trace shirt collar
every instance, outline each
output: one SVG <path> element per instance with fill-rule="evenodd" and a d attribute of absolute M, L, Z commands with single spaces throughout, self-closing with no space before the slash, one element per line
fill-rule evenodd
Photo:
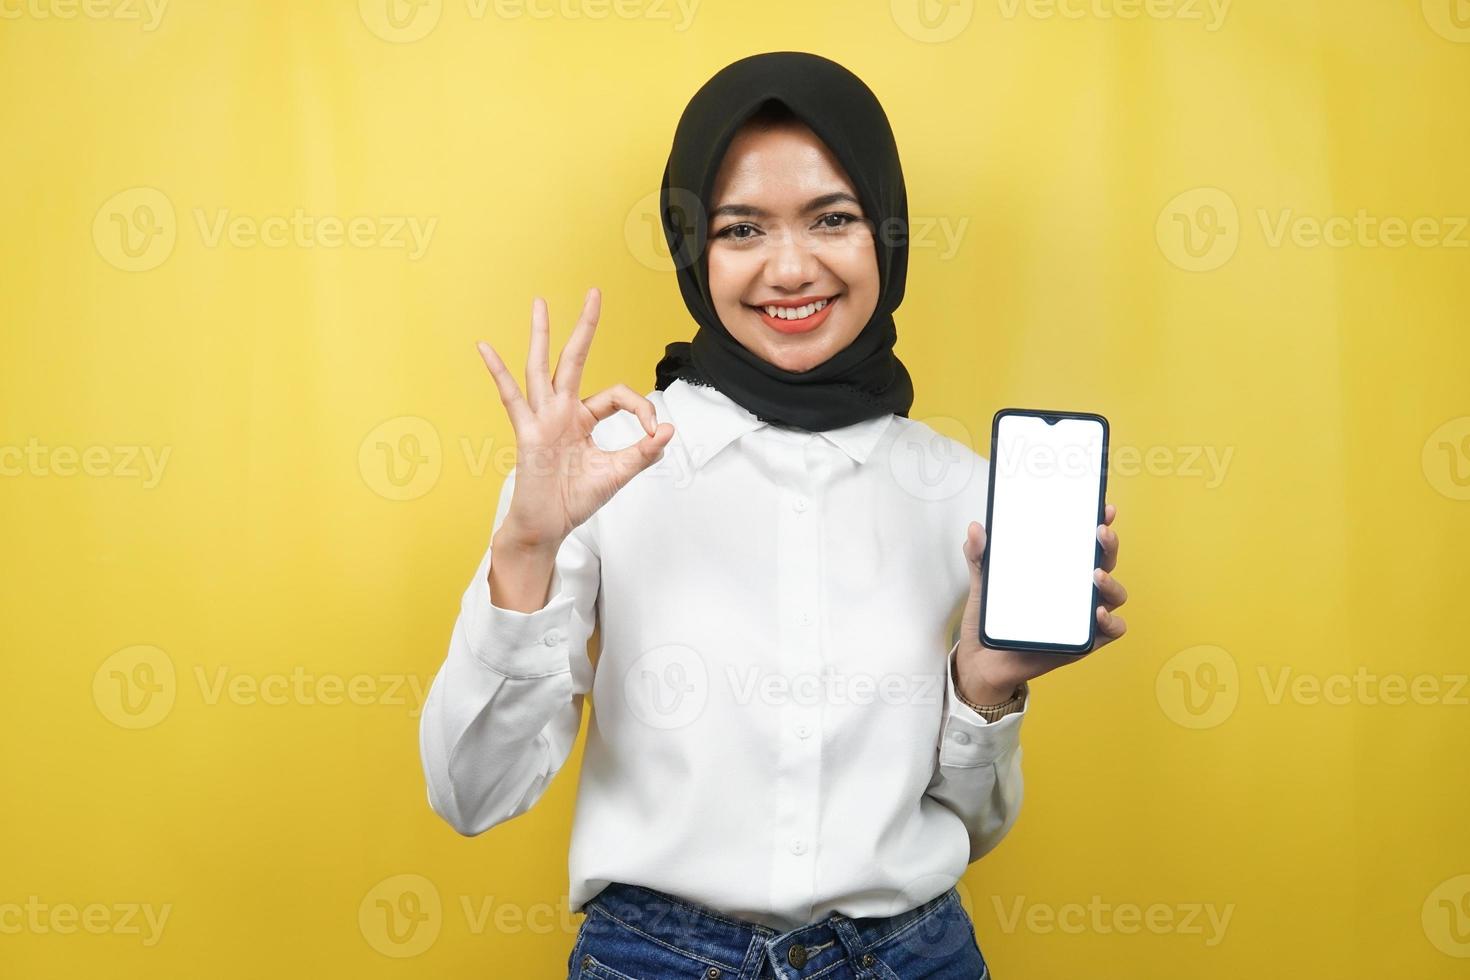
<path fill-rule="evenodd" d="M 691 383 L 684 379 L 676 379 L 663 391 L 678 438 L 683 442 L 695 469 L 700 468 L 726 446 L 744 434 L 769 426 L 716 388 Z M 817 433 L 842 450 L 857 463 L 864 463 L 894 417 L 892 412 L 846 426 Z"/>

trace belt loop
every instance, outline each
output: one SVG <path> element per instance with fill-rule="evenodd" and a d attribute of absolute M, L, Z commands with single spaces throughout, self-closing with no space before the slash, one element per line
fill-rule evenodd
<path fill-rule="evenodd" d="M 846 950 L 848 958 L 855 962 L 859 962 L 862 955 L 867 952 L 863 940 L 852 919 L 846 915 L 836 914 L 831 921 L 831 927 Z"/>

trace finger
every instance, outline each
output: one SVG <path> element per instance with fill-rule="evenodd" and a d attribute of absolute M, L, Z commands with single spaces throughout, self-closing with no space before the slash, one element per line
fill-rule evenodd
<path fill-rule="evenodd" d="M 1111 572 L 1116 567 L 1119 548 L 1119 542 L 1117 533 L 1104 525 L 1098 525 L 1097 536 L 1103 547 L 1103 554 L 1101 566 L 1105 571 Z"/>
<path fill-rule="evenodd" d="M 669 422 L 657 426 L 654 433 L 644 437 L 634 444 L 612 453 L 613 467 L 619 489 L 640 472 L 659 460 L 663 454 L 664 448 L 674 433 L 674 427 Z"/>
<path fill-rule="evenodd" d="M 529 417 L 531 412 L 512 374 L 506 367 L 499 356 L 488 343 L 482 341 L 477 344 L 477 348 L 496 385 L 501 400 L 511 420 L 513 427 L 518 429 L 519 425 Z"/>
<path fill-rule="evenodd" d="M 539 408 L 551 392 L 548 364 L 549 334 L 549 313 L 545 300 L 540 297 L 534 297 L 532 307 L 532 328 L 526 368 L 526 397 L 532 409 Z"/>
<path fill-rule="evenodd" d="M 574 395 L 579 395 L 584 365 L 587 359 L 591 342 L 600 314 L 600 291 L 594 286 L 588 292 L 574 331 L 560 354 L 552 383 L 553 388 L 559 392 L 569 392 Z"/>
<path fill-rule="evenodd" d="M 1099 593 L 1109 610 L 1115 609 L 1127 601 L 1128 594 L 1126 588 L 1116 579 L 1100 568 L 1094 570 L 1094 580 L 1098 586 Z"/>
<path fill-rule="evenodd" d="M 1099 606 L 1096 611 L 1100 630 L 1110 640 L 1118 639 L 1123 636 L 1126 631 L 1126 624 L 1123 618 L 1109 611 L 1104 606 Z"/>
<path fill-rule="evenodd" d="M 977 521 L 972 521 L 968 527 L 966 539 L 963 546 L 963 552 L 967 561 L 973 564 L 978 564 L 982 558 L 986 543 L 986 533 L 983 526 Z"/>
<path fill-rule="evenodd" d="M 1104 525 L 1111 525 L 1116 517 L 1116 506 L 1110 503 L 1105 505 L 1104 520 Z"/>
<path fill-rule="evenodd" d="M 648 398 L 638 393 L 625 384 L 617 384 L 594 394 L 583 400 L 583 404 L 590 410 L 596 419 L 600 420 L 608 417 L 619 410 L 627 410 L 636 415 L 642 423 L 645 430 L 651 435 L 655 433 L 658 427 L 656 408 Z"/>

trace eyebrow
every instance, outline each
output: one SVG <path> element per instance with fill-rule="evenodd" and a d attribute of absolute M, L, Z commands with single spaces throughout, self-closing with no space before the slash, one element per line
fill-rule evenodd
<path fill-rule="evenodd" d="M 710 214 L 711 219 L 724 215 L 762 218 L 771 216 L 768 211 L 753 205 L 743 204 L 725 204 L 714 209 Z M 801 213 L 806 213 L 838 203 L 849 203 L 860 208 L 860 202 L 850 194 L 840 191 L 819 196 L 807 202 Z"/>

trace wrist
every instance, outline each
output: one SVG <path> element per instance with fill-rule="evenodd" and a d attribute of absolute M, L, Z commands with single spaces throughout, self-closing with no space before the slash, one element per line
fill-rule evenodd
<path fill-rule="evenodd" d="M 487 579 L 488 593 L 491 605 L 502 609 L 531 614 L 545 607 L 554 574 L 557 551 L 543 546 L 529 545 L 508 534 L 497 533 L 492 542 L 492 558 Z"/>
<path fill-rule="evenodd" d="M 1014 699 L 1024 686 L 1024 682 L 1019 682 L 1008 686 L 998 687 L 988 683 L 979 678 L 968 676 L 959 670 L 957 664 L 954 670 L 954 683 L 961 700 L 971 707 L 996 707 Z"/>
<path fill-rule="evenodd" d="M 1007 689 L 1002 689 L 985 686 L 979 686 L 968 688 L 961 687 L 959 691 L 962 698 L 971 704 L 984 707 L 990 707 L 997 706 L 1010 700 L 1015 696 L 1021 684 Z"/>
<path fill-rule="evenodd" d="M 503 554 L 513 553 L 529 558 L 538 558 L 553 557 L 559 552 L 562 540 L 528 534 L 508 523 L 493 535 L 492 548 Z"/>

